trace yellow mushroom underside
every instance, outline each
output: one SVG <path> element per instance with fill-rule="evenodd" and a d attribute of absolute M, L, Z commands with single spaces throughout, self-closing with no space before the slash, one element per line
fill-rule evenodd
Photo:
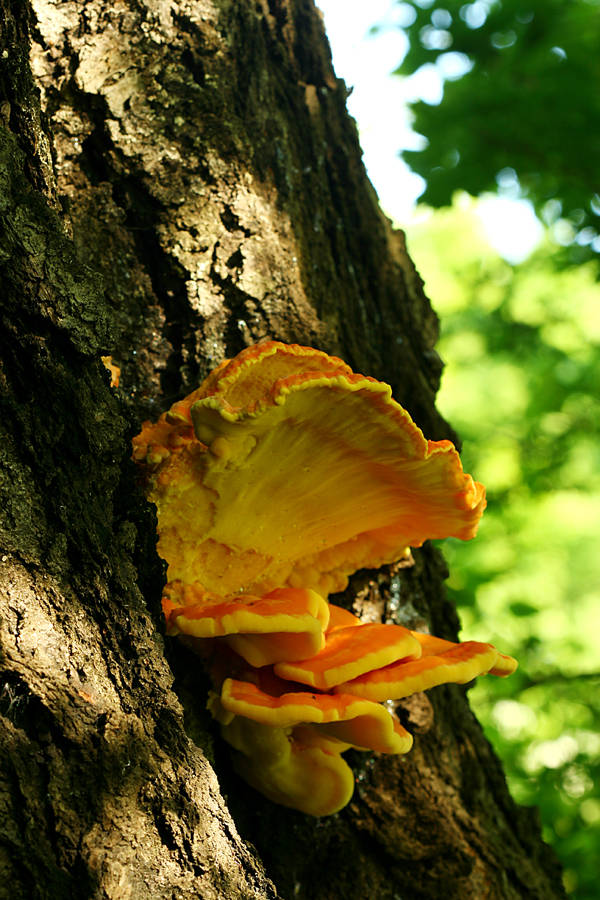
<path fill-rule="evenodd" d="M 272 354 L 265 359 L 252 357 L 229 373 L 227 365 L 207 397 L 201 389 L 189 409 L 196 439 L 170 449 L 151 475 L 150 498 L 158 505 L 159 551 L 169 564 L 168 579 L 189 582 L 200 578 L 207 589 L 224 595 L 242 590 L 260 593 L 277 586 L 309 587 L 326 594 L 345 585 L 348 575 L 360 567 L 395 561 L 428 537 L 473 537 L 485 502 L 483 488 L 463 473 L 458 455 L 449 441 L 428 442 L 406 412 L 392 399 L 389 386 L 338 367 L 322 371 L 294 372 L 271 383 L 262 370 L 266 366 L 283 373 L 291 360 L 313 366 L 315 358 Z M 152 455 L 152 425 L 143 443 L 141 436 L 137 455 Z"/>
<path fill-rule="evenodd" d="M 298 810 L 308 815 L 319 816 L 331 815 L 348 804 L 354 789 L 354 777 L 351 769 L 340 755 L 347 746 L 314 733 L 309 741 L 295 738 L 293 730 L 265 725 L 237 716 L 231 723 L 222 727 L 223 738 L 236 750 L 233 759 L 235 770 L 252 786 L 273 802 Z"/>

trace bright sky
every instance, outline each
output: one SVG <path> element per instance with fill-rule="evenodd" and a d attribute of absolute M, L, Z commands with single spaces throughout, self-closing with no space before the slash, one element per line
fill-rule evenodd
<path fill-rule="evenodd" d="M 365 165 L 385 211 L 398 224 L 406 228 L 415 217 L 415 203 L 424 186 L 422 179 L 407 168 L 398 155 L 402 149 L 418 149 L 424 139 L 412 131 L 407 102 L 419 98 L 435 104 L 441 100 L 443 79 L 439 68 L 432 65 L 424 67 L 409 80 L 390 76 L 405 54 L 407 42 L 399 28 L 403 18 L 402 4 L 389 0 L 316 0 L 324 15 L 336 72 L 353 90 L 348 99 L 348 107 L 358 124 Z M 527 257 L 541 237 L 542 229 L 529 203 L 489 194 L 477 205 L 482 225 L 491 244 L 509 261 L 516 262 Z M 462 61 L 459 54 L 445 54 L 455 71 L 460 71 Z M 369 34 L 372 26 L 378 26 L 377 34 Z"/>

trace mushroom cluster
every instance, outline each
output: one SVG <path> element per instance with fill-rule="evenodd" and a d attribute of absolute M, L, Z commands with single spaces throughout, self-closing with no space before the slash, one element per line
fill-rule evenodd
<path fill-rule="evenodd" d="M 427 441 L 406 411 L 392 399 L 390 386 L 353 372 L 343 361 L 311 348 L 268 342 L 250 347 L 212 372 L 197 390 L 171 407 L 155 424 L 147 422 L 134 440 L 134 459 L 144 470 L 148 498 L 157 505 L 159 552 L 168 565 L 163 601 L 168 634 L 179 635 L 202 656 L 215 685 L 208 706 L 233 750 L 236 771 L 271 800 L 318 817 L 338 811 L 350 800 L 354 785 L 353 773 L 341 755 L 349 747 L 397 754 L 409 751 L 413 739 L 385 703 L 446 682 L 466 683 L 481 674 L 509 675 L 517 663 L 487 643 L 454 643 L 392 624 L 363 623 L 350 612 L 327 602 L 328 594 L 344 589 L 352 572 L 398 561 L 428 538 L 473 538 L 485 505 L 485 488 L 463 472 L 458 454 L 450 441 Z"/>

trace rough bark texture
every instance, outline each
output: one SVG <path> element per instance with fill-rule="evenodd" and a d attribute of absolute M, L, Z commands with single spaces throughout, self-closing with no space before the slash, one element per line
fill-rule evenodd
<path fill-rule="evenodd" d="M 344 357 L 355 369 L 387 381 L 430 438 L 452 436 L 433 406 L 441 366 L 434 349 L 437 324 L 399 233 L 383 218 L 363 170 L 354 124 L 345 111 L 345 85 L 334 76 L 319 16 L 310 0 L 94 0 L 85 3 L 0 0 L 1 391 L 0 760 L 0 897 L 21 898 L 314 898 L 550 898 L 563 896 L 557 864 L 540 837 L 534 814 L 512 803 L 499 765 L 471 714 L 462 688 L 446 688 L 407 701 L 399 711 L 416 735 L 415 748 L 405 759 L 356 754 L 357 790 L 347 810 L 321 822 L 271 805 L 236 779 L 204 709 L 206 685 L 186 651 L 162 637 L 158 607 L 163 570 L 154 548 L 154 515 L 136 485 L 127 442 L 139 425 L 192 387 L 223 358 L 264 337 L 310 344 Z M 414 624 L 425 619 L 440 636 L 455 637 L 459 621 L 443 594 L 444 567 L 434 550 L 415 552 L 415 566 L 356 575 L 344 599 L 366 614 Z M 122 369 L 121 386 L 110 390 L 100 356 L 109 353 Z"/>

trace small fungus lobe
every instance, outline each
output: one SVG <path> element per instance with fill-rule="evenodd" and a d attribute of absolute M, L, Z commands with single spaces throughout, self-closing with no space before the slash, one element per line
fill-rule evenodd
<path fill-rule="evenodd" d="M 317 817 L 339 811 L 350 799 L 355 781 L 341 754 L 350 747 L 398 755 L 409 751 L 413 738 L 384 704 L 447 682 L 464 683 L 481 674 L 510 675 L 517 663 L 487 643 L 456 644 L 395 625 L 364 623 L 347 610 L 328 603 L 328 594 L 344 589 L 352 572 L 398 561 L 429 538 L 473 538 L 485 506 L 485 488 L 463 472 L 458 454 L 450 441 L 428 441 L 403 408 L 392 399 L 390 386 L 353 372 L 345 363 L 318 350 L 272 341 L 250 347 L 214 370 L 196 391 L 173 405 L 155 424 L 146 422 L 133 442 L 133 457 L 143 471 L 147 496 L 158 508 L 158 551 L 168 564 L 163 606 L 169 635 L 178 635 L 201 655 L 215 685 L 208 705 L 232 751 L 237 772 L 271 800 Z"/>
<path fill-rule="evenodd" d="M 110 374 L 110 387 L 118 388 L 121 374 L 121 370 L 119 366 L 114 363 L 111 356 L 102 356 L 101 361 Z"/>

